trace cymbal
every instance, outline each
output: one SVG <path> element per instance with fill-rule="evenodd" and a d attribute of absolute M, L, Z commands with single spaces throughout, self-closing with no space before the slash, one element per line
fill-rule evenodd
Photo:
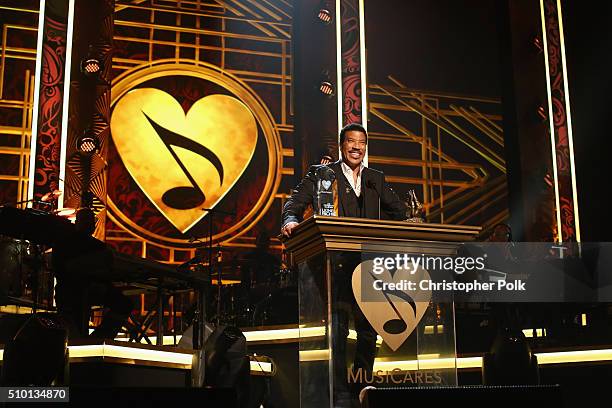
<path fill-rule="evenodd" d="M 58 197 L 62 195 L 62 191 L 56 189 L 47 193 L 41 197 L 40 201 L 44 202 L 48 202 L 48 201 L 57 199 Z"/>

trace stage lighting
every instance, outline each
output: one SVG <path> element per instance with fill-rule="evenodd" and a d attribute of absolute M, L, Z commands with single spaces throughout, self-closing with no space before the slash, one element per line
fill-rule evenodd
<path fill-rule="evenodd" d="M 539 384 L 539 372 L 537 358 L 531 349 L 522 331 L 515 329 L 505 328 L 499 330 L 490 351 L 483 356 L 482 376 L 484 385 L 534 385 Z"/>
<path fill-rule="evenodd" d="M 537 107 L 536 112 L 538 118 L 543 122 L 547 121 L 548 120 L 548 116 L 544 107 L 540 105 L 540 106 Z"/>
<path fill-rule="evenodd" d="M 333 96 L 334 92 L 334 87 L 332 83 L 328 81 L 322 81 L 320 84 L 319 89 L 321 93 L 327 96 Z"/>
<path fill-rule="evenodd" d="M 21 327 L 17 332 L 7 343 L 4 350 L 1 384 L 5 386 L 48 386 L 60 384 L 65 382 L 66 366 L 68 354 L 67 347 L 67 331 L 57 314 L 33 314 Z"/>
<path fill-rule="evenodd" d="M 544 46 L 542 42 L 542 40 L 539 36 L 535 36 L 533 39 L 532 43 L 536 49 L 537 49 L 538 53 L 542 53 L 544 50 Z"/>
<path fill-rule="evenodd" d="M 91 129 L 86 129 L 83 133 L 81 137 L 77 141 L 77 148 L 81 153 L 89 155 L 95 153 L 99 148 L 99 141 L 97 137 L 93 133 Z"/>
<path fill-rule="evenodd" d="M 81 72 L 85 74 L 87 76 L 96 76 L 101 70 L 101 61 L 95 58 L 86 58 L 88 59 L 83 59 L 81 62 Z"/>
<path fill-rule="evenodd" d="M 318 9 L 317 16 L 318 20 L 324 24 L 328 25 L 332 23 L 333 19 L 332 13 L 329 8 L 326 4 L 322 4 L 322 5 L 319 10 Z"/>
<path fill-rule="evenodd" d="M 249 398 L 250 366 L 250 361 L 247 352 L 246 339 L 243 333 L 238 328 L 231 326 L 219 326 L 215 330 L 207 339 L 204 347 L 205 362 L 204 360 L 205 372 L 204 379 L 205 385 L 226 388 L 233 388 L 236 392 L 238 404 L 241 407 L 245 406 Z"/>
<path fill-rule="evenodd" d="M 94 55 L 92 47 L 90 45 L 87 55 L 81 60 L 80 67 L 81 72 L 87 77 L 97 77 L 103 69 L 102 62 L 98 57 Z"/>

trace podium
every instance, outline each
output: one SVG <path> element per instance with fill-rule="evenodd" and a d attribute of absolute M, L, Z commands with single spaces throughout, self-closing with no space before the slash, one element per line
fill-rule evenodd
<path fill-rule="evenodd" d="M 295 228 L 285 245 L 298 269 L 299 317 L 300 338 L 299 342 L 300 408 L 345 407 L 355 406 L 360 390 L 365 387 L 452 386 L 457 385 L 454 315 L 453 299 L 437 300 L 434 291 L 420 290 L 418 281 L 427 281 L 430 271 L 422 267 L 431 259 L 454 256 L 461 243 L 475 240 L 481 227 L 405 222 L 337 217 L 315 216 L 304 221 Z"/>

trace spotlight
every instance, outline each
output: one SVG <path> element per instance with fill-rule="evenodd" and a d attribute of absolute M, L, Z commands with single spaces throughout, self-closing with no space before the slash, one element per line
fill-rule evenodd
<path fill-rule="evenodd" d="M 101 62 L 98 60 L 94 58 L 89 58 L 81 61 L 81 72 L 87 76 L 94 76 L 98 74 L 101 70 Z"/>
<path fill-rule="evenodd" d="M 95 153 L 99 148 L 99 141 L 97 137 L 93 133 L 91 129 L 86 129 L 83 133 L 81 137 L 77 141 L 77 149 L 82 153 L 88 155 Z"/>
<path fill-rule="evenodd" d="M 537 115 L 539 119 L 543 122 L 544 122 L 548 120 L 548 116 L 544 107 L 540 105 L 540 106 L 537 107 L 536 112 Z"/>
<path fill-rule="evenodd" d="M 87 56 L 86 56 L 81 60 L 80 67 L 81 72 L 87 77 L 97 77 L 102 70 L 103 66 L 101 61 L 98 57 L 94 55 L 92 47 L 90 46 Z"/>
<path fill-rule="evenodd" d="M 320 84 L 319 89 L 321 93 L 327 96 L 332 96 L 334 93 L 334 87 L 332 83 L 328 81 L 322 81 Z"/>
<path fill-rule="evenodd" d="M 317 19 L 324 24 L 329 25 L 333 21 L 333 17 L 331 12 L 328 7 L 324 6 L 322 6 L 319 10 L 317 14 Z"/>
<path fill-rule="evenodd" d="M 538 53 L 542 53 L 544 51 L 544 47 L 542 41 L 542 39 L 538 36 L 537 36 L 533 38 L 532 43 L 535 48 L 536 48 Z"/>

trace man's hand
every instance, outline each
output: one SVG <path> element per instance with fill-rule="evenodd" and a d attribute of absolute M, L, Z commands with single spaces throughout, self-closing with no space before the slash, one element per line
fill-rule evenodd
<path fill-rule="evenodd" d="M 291 235 L 292 231 L 298 224 L 297 222 L 289 222 L 283 226 L 281 230 L 282 234 L 287 237 L 288 237 Z"/>

